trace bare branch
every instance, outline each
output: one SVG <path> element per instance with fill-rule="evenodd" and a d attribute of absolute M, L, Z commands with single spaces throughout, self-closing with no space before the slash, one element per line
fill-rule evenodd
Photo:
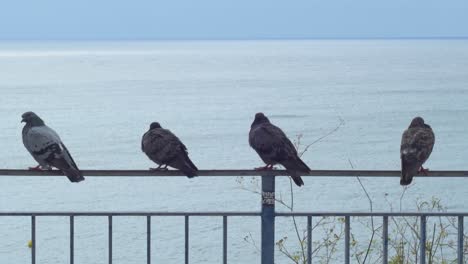
<path fill-rule="evenodd" d="M 315 140 L 311 143 L 305 146 L 305 147 L 302 152 L 301 150 L 300 153 L 298 148 L 297 146 L 299 157 L 302 157 L 303 154 L 308 151 L 309 148 L 313 145 L 319 142 L 338 131 L 345 123 L 344 118 L 343 120 L 341 116 L 338 116 L 339 122 L 339 124 L 333 129 L 324 135 Z M 301 136 L 303 135 L 298 135 L 298 139 L 297 143 L 299 147 Z"/>

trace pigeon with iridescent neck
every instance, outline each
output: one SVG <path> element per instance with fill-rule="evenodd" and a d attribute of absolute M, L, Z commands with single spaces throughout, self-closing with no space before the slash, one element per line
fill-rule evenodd
<path fill-rule="evenodd" d="M 50 169 L 54 167 L 62 171 L 64 175 L 66 175 L 71 182 L 79 182 L 84 180 L 84 177 L 67 149 L 56 132 L 47 126 L 41 118 L 33 112 L 27 112 L 22 115 L 22 122 L 26 123 L 22 131 L 22 136 L 23 144 L 32 156 L 39 164 L 37 167 L 29 168 L 32 170 L 37 170 Z"/>

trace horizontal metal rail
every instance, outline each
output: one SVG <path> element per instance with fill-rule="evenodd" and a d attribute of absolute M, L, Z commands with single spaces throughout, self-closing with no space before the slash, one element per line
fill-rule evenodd
<path fill-rule="evenodd" d="M 329 177 L 329 176 L 338 177 L 353 177 L 357 176 L 364 177 L 400 177 L 401 172 L 397 170 L 312 170 L 307 174 L 302 176 Z M 160 171 L 140 170 L 82 170 L 83 176 L 94 176 L 103 177 L 107 176 L 114 177 L 121 177 L 134 176 L 144 177 L 167 176 L 185 176 L 181 171 L 175 170 Z M 222 176 L 278 176 L 287 176 L 288 172 L 284 170 L 258 171 L 260 170 L 198 170 L 198 176 L 213 176 L 217 177 Z M 38 171 L 14 169 L 0 169 L 0 176 L 64 176 L 59 170 L 52 170 Z M 423 174 L 415 176 L 417 177 L 468 177 L 468 171 L 459 171 L 461 170 L 447 171 L 429 171 L 426 176 Z"/>
<path fill-rule="evenodd" d="M 434 217 L 445 216 L 453 217 L 458 216 L 468 216 L 468 212 L 426 212 L 422 211 L 412 212 L 407 212 L 276 212 L 275 216 L 279 217 L 290 216 L 290 217 L 295 216 L 303 216 L 303 217 L 307 216 L 322 217 L 320 216 L 327 217 L 343 217 L 347 216 L 356 217 L 369 217 L 373 216 L 378 217 L 378 216 L 401 217 L 408 217 L 415 216 L 413 217 L 430 216 Z"/>
<path fill-rule="evenodd" d="M 0 216 L 259 216 L 262 214 L 259 212 L 136 212 L 126 211 L 116 212 L 112 211 L 106 212 L 71 212 L 67 211 L 59 212 L 32 212 L 0 212 Z"/>
<path fill-rule="evenodd" d="M 0 216 L 76 216 L 88 216 L 92 217 L 101 216 L 126 216 L 130 217 L 145 216 L 193 216 L 208 217 L 215 216 L 222 217 L 261 216 L 262 212 L 143 212 L 121 211 L 96 212 L 64 211 L 51 212 L 19 211 L 12 212 L 0 212 Z M 344 217 L 348 216 L 353 217 L 381 217 L 385 216 L 390 217 L 419 217 L 423 216 L 432 217 L 468 217 L 468 212 L 423 212 L 420 211 L 416 212 L 278 212 L 274 213 L 274 216 L 279 217 L 309 217 Z"/>

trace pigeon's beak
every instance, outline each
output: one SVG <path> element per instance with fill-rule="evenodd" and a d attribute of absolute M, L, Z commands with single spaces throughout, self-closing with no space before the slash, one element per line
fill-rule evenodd
<path fill-rule="evenodd" d="M 20 123 L 25 122 L 27 121 L 23 118 L 22 119 Z"/>

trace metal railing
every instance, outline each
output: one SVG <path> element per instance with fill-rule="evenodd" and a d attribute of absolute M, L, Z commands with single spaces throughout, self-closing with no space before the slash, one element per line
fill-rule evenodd
<path fill-rule="evenodd" d="M 228 217 L 237 216 L 261 217 L 261 264 L 274 264 L 275 232 L 275 217 L 307 217 L 307 262 L 312 264 L 312 217 L 344 217 L 345 233 L 344 249 L 345 263 L 350 264 L 350 234 L 351 226 L 350 217 L 382 217 L 383 224 L 382 233 L 382 250 L 383 254 L 382 263 L 388 264 L 388 217 L 403 217 L 407 216 L 420 217 L 420 246 L 419 259 L 422 264 L 426 264 L 426 232 L 427 218 L 443 216 L 457 217 L 458 221 L 457 252 L 457 264 L 464 263 L 463 256 L 464 244 L 464 217 L 468 216 L 468 212 L 401 212 L 397 213 L 391 212 L 275 212 L 275 177 L 287 175 L 286 171 L 282 170 L 265 171 L 245 170 L 200 170 L 198 176 L 262 176 L 261 212 L 255 212 L 128 212 L 124 211 L 114 212 L 0 212 L 0 216 L 31 216 L 31 237 L 32 241 L 31 264 L 36 264 L 36 217 L 51 216 L 68 216 L 70 229 L 70 263 L 74 264 L 74 223 L 75 217 L 88 216 L 108 217 L 108 263 L 112 264 L 113 249 L 112 224 L 114 217 L 125 216 L 137 216 L 146 217 L 146 248 L 147 263 L 151 264 L 151 223 L 152 217 L 176 216 L 184 217 L 185 241 L 185 263 L 189 264 L 189 225 L 191 217 L 203 216 L 222 217 L 223 246 L 222 253 L 223 264 L 227 264 L 228 243 L 227 239 Z M 152 177 L 157 176 L 185 176 L 178 171 L 117 170 L 84 170 L 83 175 L 88 176 L 107 176 L 111 177 L 126 176 Z M 343 170 L 314 170 L 305 176 L 364 177 L 399 177 L 400 171 Z M 0 169 L 0 176 L 58 176 L 65 177 L 58 171 L 36 171 Z M 422 177 L 468 177 L 468 171 L 432 171 Z"/>

